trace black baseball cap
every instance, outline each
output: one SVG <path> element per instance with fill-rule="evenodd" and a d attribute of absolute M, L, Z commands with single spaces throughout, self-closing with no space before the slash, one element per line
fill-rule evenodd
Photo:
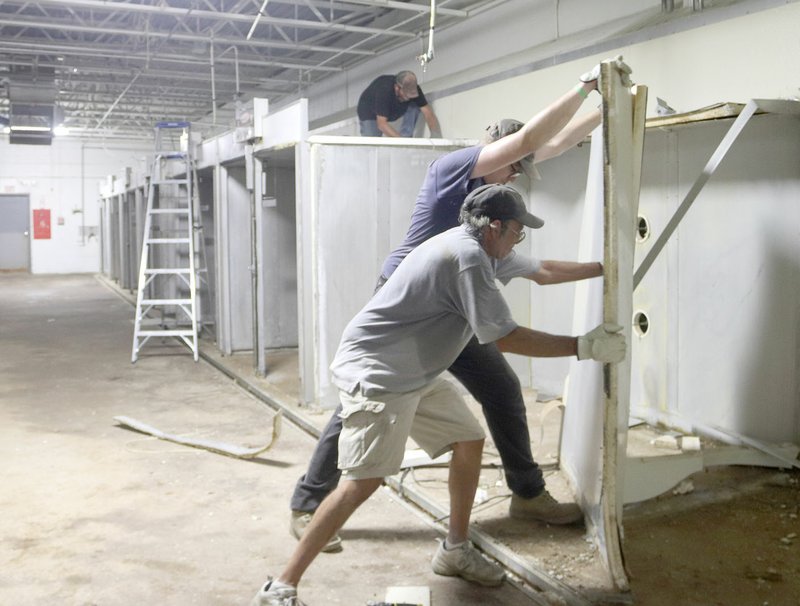
<path fill-rule="evenodd" d="M 499 220 L 504 221 L 513 219 L 528 227 L 537 229 L 543 227 L 544 221 L 528 211 L 520 193 L 510 186 L 499 184 L 487 184 L 477 188 L 468 194 L 462 206 L 462 212 L 468 213 L 474 217 L 487 217 L 491 220 Z"/>

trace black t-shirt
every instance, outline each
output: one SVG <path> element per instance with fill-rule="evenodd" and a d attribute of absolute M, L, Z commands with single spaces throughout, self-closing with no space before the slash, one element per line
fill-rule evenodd
<path fill-rule="evenodd" d="M 383 75 L 376 78 L 362 93 L 359 99 L 357 110 L 359 120 L 376 120 L 376 115 L 385 116 L 388 121 L 393 121 L 404 115 L 409 103 L 413 103 L 420 107 L 426 106 L 427 102 L 421 88 L 417 85 L 418 97 L 402 103 L 397 97 L 394 91 L 395 75 Z"/>

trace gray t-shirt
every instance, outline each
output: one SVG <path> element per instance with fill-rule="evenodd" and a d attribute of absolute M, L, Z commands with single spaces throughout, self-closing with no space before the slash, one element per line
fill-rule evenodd
<path fill-rule="evenodd" d="M 527 275 L 539 270 L 539 262 L 513 253 L 499 261 L 490 257 L 476 239 L 460 225 L 426 241 L 411 252 L 386 283 L 346 327 L 331 367 L 333 384 L 350 394 L 359 389 L 366 395 L 378 392 L 403 393 L 423 387 L 451 365 L 474 333 L 481 343 L 493 342 L 514 330 L 517 326 L 497 286 L 496 279 L 506 282 L 514 277 Z"/>

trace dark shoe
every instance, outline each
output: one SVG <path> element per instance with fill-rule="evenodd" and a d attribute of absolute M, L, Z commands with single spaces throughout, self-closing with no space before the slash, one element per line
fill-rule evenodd
<path fill-rule="evenodd" d="M 306 528 L 311 521 L 313 514 L 309 512 L 295 511 L 293 509 L 290 526 L 290 532 L 298 541 L 304 533 Z M 342 540 L 337 532 L 324 547 L 321 551 L 327 553 L 333 553 L 343 551 Z"/>
<path fill-rule="evenodd" d="M 576 523 L 583 520 L 583 513 L 576 503 L 559 503 L 546 490 L 537 497 L 528 499 L 512 495 L 509 511 L 510 518 L 524 520 L 535 520 L 556 525 L 563 525 Z"/>

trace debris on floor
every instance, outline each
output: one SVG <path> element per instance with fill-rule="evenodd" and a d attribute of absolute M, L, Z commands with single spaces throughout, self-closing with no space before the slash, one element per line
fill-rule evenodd
<path fill-rule="evenodd" d="M 393 586 L 387 588 L 386 596 L 383 602 L 369 601 L 366 606 L 431 606 L 431 592 L 429 587 L 425 586 Z"/>
<path fill-rule="evenodd" d="M 675 495 L 683 495 L 688 494 L 694 491 L 694 485 L 692 481 L 687 479 L 680 482 L 672 492 Z"/>
<path fill-rule="evenodd" d="M 251 448 L 217 441 L 200 439 L 185 438 L 177 435 L 166 433 L 145 423 L 126 416 L 115 416 L 114 420 L 124 427 L 148 434 L 160 439 L 237 458 L 251 459 L 268 450 L 275 444 L 280 434 L 282 417 L 282 412 L 278 411 L 273 418 L 272 437 L 266 445 Z"/>

